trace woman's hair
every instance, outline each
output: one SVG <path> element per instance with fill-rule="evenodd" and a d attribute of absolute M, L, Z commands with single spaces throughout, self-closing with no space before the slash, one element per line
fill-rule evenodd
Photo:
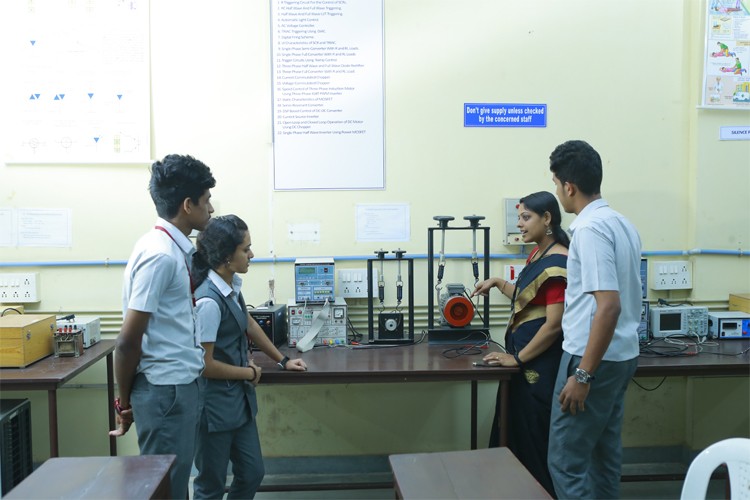
<path fill-rule="evenodd" d="M 226 262 L 231 255 L 236 251 L 237 247 L 243 243 L 248 227 L 244 221 L 235 215 L 220 216 L 210 219 L 206 228 L 200 232 L 197 238 L 197 250 L 192 259 L 192 277 L 194 281 L 194 286 L 198 287 L 206 278 L 210 269 L 216 269 Z"/>
<path fill-rule="evenodd" d="M 550 227 L 554 240 L 567 248 L 569 247 L 570 240 L 567 234 L 561 227 L 561 212 L 557 200 L 553 194 L 545 191 L 541 191 L 523 197 L 520 201 L 527 209 L 543 217 L 546 212 L 549 212 L 551 216 L 551 223 Z"/>

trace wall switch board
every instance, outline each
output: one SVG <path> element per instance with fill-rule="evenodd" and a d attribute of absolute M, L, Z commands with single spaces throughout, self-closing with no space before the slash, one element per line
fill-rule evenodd
<path fill-rule="evenodd" d="M 665 290 L 692 289 L 692 263 L 689 261 L 657 261 L 653 263 L 651 275 L 652 280 L 651 287 L 654 290 Z"/>

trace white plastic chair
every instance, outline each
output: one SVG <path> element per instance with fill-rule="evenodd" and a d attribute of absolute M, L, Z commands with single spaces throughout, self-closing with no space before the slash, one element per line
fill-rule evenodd
<path fill-rule="evenodd" d="M 750 439 L 744 438 L 731 438 L 712 444 L 697 455 L 690 465 L 684 482 L 681 494 L 681 500 L 705 499 L 710 478 L 715 469 L 722 464 L 726 464 L 730 483 L 732 500 L 750 499 Z"/>

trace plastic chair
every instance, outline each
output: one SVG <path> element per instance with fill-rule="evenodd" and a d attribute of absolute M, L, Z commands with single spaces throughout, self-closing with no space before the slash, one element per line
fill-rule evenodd
<path fill-rule="evenodd" d="M 712 444 L 695 457 L 688 469 L 681 493 L 681 500 L 696 499 L 705 499 L 710 478 L 714 470 L 723 463 L 727 465 L 732 500 L 750 499 L 750 439 L 744 438 L 731 438 Z"/>

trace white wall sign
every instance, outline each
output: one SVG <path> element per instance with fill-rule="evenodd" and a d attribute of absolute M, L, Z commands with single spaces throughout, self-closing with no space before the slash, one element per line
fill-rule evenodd
<path fill-rule="evenodd" d="M 326 189 L 384 189 L 384 119 L 383 0 L 272 0 L 272 65 L 274 164 L 274 189 L 281 190 Z"/>
<path fill-rule="evenodd" d="M 409 241 L 410 237 L 410 212 L 408 204 L 357 204 L 356 209 L 356 240 L 360 242 Z"/>
<path fill-rule="evenodd" d="M 23 247 L 72 247 L 72 229 L 71 210 L 67 208 L 61 209 L 17 209 L 17 245 Z"/>
<path fill-rule="evenodd" d="M 720 140 L 750 140 L 750 126 L 726 126 L 720 128 Z"/>

